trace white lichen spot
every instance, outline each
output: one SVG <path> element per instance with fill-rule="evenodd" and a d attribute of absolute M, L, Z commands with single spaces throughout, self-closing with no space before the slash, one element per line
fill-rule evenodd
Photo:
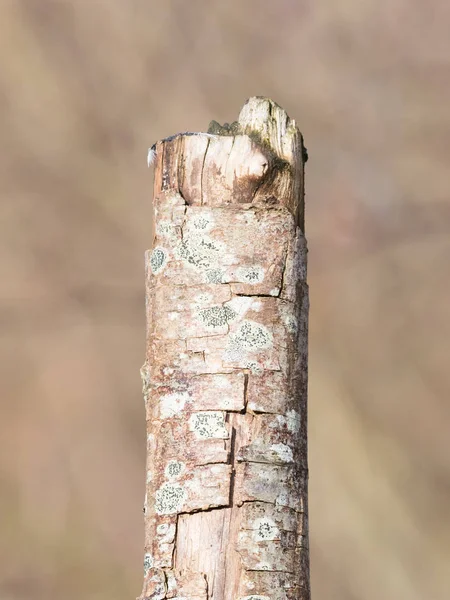
<path fill-rule="evenodd" d="M 226 326 L 238 316 L 236 312 L 229 306 L 216 305 L 211 307 L 205 308 L 198 311 L 197 315 L 197 319 L 203 322 L 206 327 L 215 328 Z"/>
<path fill-rule="evenodd" d="M 215 269 L 209 269 L 205 272 L 204 277 L 205 281 L 208 283 L 219 284 L 223 283 L 224 273 L 221 269 L 217 268 Z"/>
<path fill-rule="evenodd" d="M 144 568 L 144 576 L 146 575 L 151 568 L 153 568 L 154 562 L 153 556 L 149 553 L 144 554 L 144 560 L 143 564 Z"/>
<path fill-rule="evenodd" d="M 287 315 L 284 320 L 284 323 L 287 330 L 292 334 L 296 334 L 298 329 L 298 322 L 295 316 L 291 315 Z"/>
<path fill-rule="evenodd" d="M 261 301 L 259 300 L 254 300 L 251 305 L 251 308 L 253 311 L 260 312 L 263 306 Z"/>
<path fill-rule="evenodd" d="M 271 296 L 275 296 L 275 297 L 279 295 L 280 291 L 280 290 L 277 286 L 269 291 L 269 293 Z"/>
<path fill-rule="evenodd" d="M 239 600 L 271 600 L 270 597 L 266 596 L 258 595 L 253 595 L 253 594 L 248 596 L 242 597 L 240 597 Z M 254 585 L 252 586 L 253 588 L 254 586 Z M 250 586 L 246 586 L 249 587 L 251 587 Z"/>
<path fill-rule="evenodd" d="M 172 375 L 174 373 L 175 369 L 171 367 L 164 367 L 162 371 L 163 371 L 163 374 L 168 375 Z"/>
<path fill-rule="evenodd" d="M 166 482 L 156 491 L 155 498 L 155 512 L 160 515 L 167 514 L 173 514 L 181 511 L 187 496 L 186 490 L 178 483 L 172 483 Z"/>
<path fill-rule="evenodd" d="M 150 268 L 154 274 L 161 272 L 166 265 L 168 260 L 168 253 L 166 249 L 162 247 L 158 246 L 154 248 L 150 257 Z"/>
<path fill-rule="evenodd" d="M 225 243 L 213 239 L 207 236 L 201 236 L 197 234 L 191 234 L 184 238 L 177 246 L 175 252 L 176 257 L 184 262 L 201 271 L 211 269 L 218 266 L 219 261 L 225 251 Z"/>
<path fill-rule="evenodd" d="M 230 336 L 228 341 L 227 346 L 222 356 L 222 360 L 226 362 L 239 362 L 246 356 L 246 351 L 242 347 L 242 345 L 231 336 Z"/>
<path fill-rule="evenodd" d="M 289 506 L 289 497 L 287 493 L 285 492 L 281 492 L 277 497 L 274 504 L 284 506 Z"/>
<path fill-rule="evenodd" d="M 186 403 L 190 400 L 190 396 L 188 392 L 174 392 L 161 396 L 160 401 L 160 417 L 164 419 L 172 417 L 181 412 L 184 408 Z"/>
<path fill-rule="evenodd" d="M 240 346 L 249 351 L 268 348 L 272 346 L 273 341 L 271 332 L 263 325 L 251 320 L 244 320 L 234 334 L 233 338 Z"/>
<path fill-rule="evenodd" d="M 236 271 L 236 276 L 239 281 L 245 283 L 256 284 L 262 282 L 264 278 L 264 268 L 258 265 L 252 265 L 254 266 L 239 267 Z"/>
<path fill-rule="evenodd" d="M 174 320 L 179 318 L 179 313 L 175 311 L 174 312 L 170 312 L 168 313 L 168 317 L 170 320 Z"/>
<path fill-rule="evenodd" d="M 148 470 L 147 472 L 146 479 L 146 483 L 149 484 L 153 479 L 153 475 L 152 470 Z"/>
<path fill-rule="evenodd" d="M 291 448 L 285 444 L 281 443 L 276 444 L 271 444 L 270 448 L 277 456 L 282 462 L 293 462 L 293 453 Z"/>
<path fill-rule="evenodd" d="M 176 479 L 184 473 L 185 469 L 185 465 L 182 461 L 172 460 L 168 462 L 168 463 L 165 469 L 165 474 L 166 478 L 171 479 Z"/>
<path fill-rule="evenodd" d="M 253 307 L 254 299 L 250 296 L 235 296 L 227 303 L 239 316 L 243 317 L 248 310 Z"/>
<path fill-rule="evenodd" d="M 199 439 L 207 439 L 211 438 L 228 439 L 229 434 L 225 426 L 225 417 L 223 412 L 219 411 L 205 411 L 203 412 L 197 412 L 192 414 L 189 420 L 189 424 L 190 430 L 194 432 L 195 436 Z"/>
<path fill-rule="evenodd" d="M 286 426 L 288 430 L 292 433 L 298 433 L 300 429 L 301 422 L 299 413 L 292 409 L 287 412 L 285 416 L 281 415 L 276 416 L 277 421 L 274 425 L 274 427 L 281 426 Z"/>
<path fill-rule="evenodd" d="M 254 526 L 253 539 L 256 541 L 261 541 L 274 540 L 278 539 L 280 531 L 273 520 L 266 517 L 255 519 Z"/>

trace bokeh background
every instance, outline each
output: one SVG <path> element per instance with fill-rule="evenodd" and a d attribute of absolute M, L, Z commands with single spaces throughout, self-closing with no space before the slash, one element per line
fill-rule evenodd
<path fill-rule="evenodd" d="M 137 597 L 142 585 L 145 422 L 139 369 L 144 359 L 144 250 L 152 244 L 152 172 L 146 165 L 147 148 L 159 138 L 181 131 L 204 131 L 210 120 L 233 121 L 249 95 L 267 95 L 284 107 L 302 129 L 310 157 L 307 167 L 307 227 L 311 300 L 309 431 L 311 559 L 313 600 L 448 600 L 450 596 L 450 198 L 450 2 L 415 0 L 177 0 L 0 0 L 0 353 L 1 402 L 0 425 L 0 600 L 123 600 Z"/>

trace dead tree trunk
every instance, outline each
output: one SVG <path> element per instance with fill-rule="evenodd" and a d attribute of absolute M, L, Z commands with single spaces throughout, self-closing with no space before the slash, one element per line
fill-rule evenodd
<path fill-rule="evenodd" d="M 308 298 L 304 228 L 304 148 L 300 132 L 281 107 L 266 98 L 251 98 L 243 107 L 238 122 L 222 127 L 212 121 L 208 134 L 179 134 L 156 144 L 154 201 L 155 205 L 155 241 L 146 258 L 147 352 L 142 372 L 147 420 L 147 478 L 146 482 L 144 583 L 141 599 L 216 600 L 306 600 L 310 598 L 307 511 L 307 338 Z"/>

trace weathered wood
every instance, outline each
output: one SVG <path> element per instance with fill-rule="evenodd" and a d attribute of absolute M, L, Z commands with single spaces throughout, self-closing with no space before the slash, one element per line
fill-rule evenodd
<path fill-rule="evenodd" d="M 142 372 L 148 433 L 145 532 L 144 584 L 141 599 L 216 600 L 304 600 L 310 599 L 307 512 L 307 345 L 308 291 L 306 280 L 306 244 L 303 229 L 304 202 L 303 181 L 305 151 L 299 130 L 280 107 L 266 98 L 251 98 L 244 106 L 236 124 L 222 127 L 213 121 L 208 135 L 179 134 L 156 144 L 154 201 L 156 232 L 153 247 L 146 255 L 147 353 Z"/>

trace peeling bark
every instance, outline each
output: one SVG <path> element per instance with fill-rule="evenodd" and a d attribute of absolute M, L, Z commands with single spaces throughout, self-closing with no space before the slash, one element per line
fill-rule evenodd
<path fill-rule="evenodd" d="M 155 236 L 153 248 L 146 253 L 147 354 L 141 370 L 147 422 L 147 477 L 146 481 L 144 583 L 141 600 L 310 600 L 307 510 L 307 346 L 308 290 L 306 279 L 306 244 L 304 235 L 303 144 L 300 132 L 282 109 L 266 98 L 251 98 L 243 107 L 238 122 L 227 128 L 213 123 L 212 136 L 179 134 L 156 145 L 155 186 Z"/>

